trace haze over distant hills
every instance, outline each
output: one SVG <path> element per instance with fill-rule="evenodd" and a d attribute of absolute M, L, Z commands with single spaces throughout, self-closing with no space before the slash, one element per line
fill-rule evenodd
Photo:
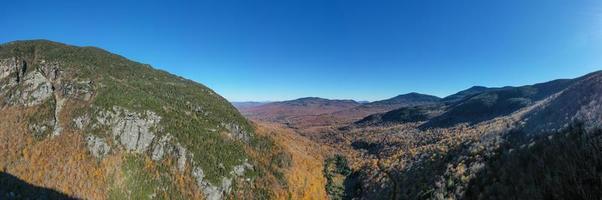
<path fill-rule="evenodd" d="M 415 93 L 402 94 L 389 99 L 371 102 L 361 103 L 350 100 L 334 100 L 312 97 L 287 101 L 256 104 L 245 104 L 235 105 L 245 116 L 255 119 L 293 123 L 301 118 L 306 119 L 313 117 L 332 118 L 348 122 L 352 120 L 359 120 L 357 124 L 379 124 L 427 121 L 422 127 L 447 127 L 462 123 L 474 124 L 510 114 L 533 103 L 544 99 L 567 88 L 572 84 L 579 82 L 587 77 L 596 77 L 599 71 L 576 79 L 562 79 L 531 85 L 515 87 L 509 86 L 497 88 L 491 88 L 480 86 L 475 86 L 443 98 L 430 95 Z"/>
<path fill-rule="evenodd" d="M 498 197 L 505 199 L 600 199 L 602 192 L 601 154 L 599 150 L 602 145 L 602 70 L 573 79 L 562 79 L 526 86 L 491 88 L 475 86 L 444 98 L 418 93 L 410 93 L 379 101 L 361 103 L 353 100 L 335 100 L 313 97 L 277 102 L 229 102 L 205 86 L 97 48 L 72 46 L 44 40 L 10 42 L 0 45 L 0 187 L 0 199 L 33 199 L 46 197 L 100 199 L 294 199 L 488 199 Z"/>
<path fill-rule="evenodd" d="M 602 200 L 602 0 L 500 0 L 496 1 L 344 0 L 254 0 L 148 1 L 7 0 L 0 3 L 0 125 L 0 200 L 425 200 Z"/>
<path fill-rule="evenodd" d="M 241 105 L 237 106 L 241 113 L 249 118 L 275 122 L 286 123 L 293 126 L 314 126 L 318 123 L 324 125 L 332 125 L 341 122 L 346 122 L 360 119 L 370 114 L 387 111 L 401 107 L 420 105 L 429 105 L 440 101 L 440 97 L 415 93 L 409 93 L 407 94 L 399 95 L 392 98 L 379 101 L 359 103 L 353 100 L 334 100 L 312 97 L 302 98 L 294 100 L 268 103 L 255 106 L 249 106 Z"/>
<path fill-rule="evenodd" d="M 596 149 L 602 142 L 602 123 L 602 70 L 573 79 L 561 79 L 527 86 L 491 88 L 475 86 L 443 98 L 415 93 L 400 95 L 390 99 L 362 104 L 352 103 L 332 109 L 315 109 L 328 105 L 338 105 L 336 100 L 326 100 L 312 101 L 308 98 L 272 103 L 273 107 L 259 107 L 242 113 L 253 120 L 281 123 L 293 129 L 298 133 L 320 143 L 337 148 L 350 159 L 354 170 L 352 174 L 329 172 L 328 176 L 345 179 L 345 184 L 328 182 L 344 189 L 327 190 L 331 196 L 338 197 L 353 196 L 362 199 L 422 199 L 426 191 L 430 197 L 464 199 L 478 199 L 482 197 L 535 198 L 550 196 L 566 198 L 578 196 L 578 187 L 569 186 L 575 181 L 581 184 L 588 179 L 601 176 L 599 172 L 580 176 L 573 180 L 568 176 L 556 174 L 557 170 L 572 174 L 583 168 L 594 170 L 585 163 L 601 163 L 597 159 L 602 156 Z M 602 196 L 598 189 L 602 186 L 602 182 L 594 180 L 592 187 L 583 186 L 587 191 L 580 196 L 586 199 L 595 199 Z M 533 192 L 527 193 L 508 189 L 519 183 Z M 536 166 L 534 158 L 546 159 L 546 167 Z M 543 181 L 544 186 L 529 184 L 534 179 Z M 487 181 L 503 181 L 503 185 L 497 185 Z M 283 121 L 272 116 L 285 116 Z M 559 157 L 547 156 L 552 152 Z M 541 168 L 537 173 L 528 171 Z M 286 112 L 292 108 L 298 112 Z M 557 188 L 550 192 L 545 188 Z M 572 163 L 565 166 L 563 162 Z"/>
<path fill-rule="evenodd" d="M 248 117 L 271 121 L 286 122 L 292 120 L 291 117 L 311 116 L 331 113 L 352 108 L 353 108 L 362 104 L 352 100 L 332 100 L 314 97 L 307 97 L 294 100 L 268 103 L 249 107 L 236 107 Z"/>

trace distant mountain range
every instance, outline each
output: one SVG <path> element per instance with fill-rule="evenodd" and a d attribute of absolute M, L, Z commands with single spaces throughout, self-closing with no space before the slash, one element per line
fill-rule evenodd
<path fill-rule="evenodd" d="M 592 180 L 600 173 L 585 174 L 577 178 L 557 172 L 576 173 L 582 169 L 596 170 L 585 163 L 600 163 L 598 146 L 602 140 L 602 124 L 602 70 L 573 79 L 561 79 L 532 85 L 490 88 L 481 86 L 475 86 L 443 98 L 430 95 L 415 93 L 404 94 L 389 99 L 361 104 L 354 101 L 331 100 L 318 98 L 303 98 L 290 101 L 274 102 L 250 108 L 239 108 L 245 116 L 252 119 L 285 124 L 303 136 L 338 149 L 354 161 L 355 171 L 350 176 L 326 174 L 346 181 L 336 186 L 345 190 L 326 190 L 331 197 L 342 197 L 346 195 L 361 199 L 476 199 L 496 197 L 505 197 L 511 199 L 537 199 L 545 195 L 565 198 L 577 196 L 579 190 L 585 188 L 581 195 L 593 197 L 602 193 L 594 188 L 602 185 L 599 181 L 587 186 L 573 186 L 570 182 Z M 511 189 L 518 183 L 532 192 Z M 532 184 L 533 180 L 542 180 L 543 186 Z M 540 166 L 543 158 L 546 167 Z M 552 192 L 545 188 L 556 188 Z"/>
<path fill-rule="evenodd" d="M 425 94 L 410 93 L 379 101 L 365 102 L 310 97 L 278 102 L 229 102 L 206 86 L 93 47 L 77 47 L 44 40 L 12 42 L 0 45 L 0 199 L 211 199 L 416 199 L 600 199 L 602 195 L 602 158 L 602 71 L 594 72 L 575 79 L 562 79 L 526 86 L 491 88 L 475 86 L 443 98 Z"/>
<path fill-rule="evenodd" d="M 481 86 L 475 86 L 443 98 L 430 95 L 415 93 L 408 93 L 384 100 L 364 103 L 360 103 L 352 100 L 334 100 L 312 97 L 280 102 L 262 103 L 251 102 L 234 104 L 245 116 L 256 119 L 278 122 L 291 122 L 300 118 L 306 119 L 310 116 L 323 118 L 344 119 L 341 121 L 357 120 L 356 124 L 391 124 L 424 121 L 423 128 L 449 127 L 461 123 L 475 124 L 512 113 L 549 97 L 568 88 L 567 92 L 573 92 L 578 89 L 585 88 L 596 88 L 593 84 L 584 81 L 594 82 L 601 72 L 597 72 L 575 79 L 563 79 L 532 85 L 513 87 L 490 88 Z M 546 119 L 552 117 L 549 115 L 537 114 L 534 118 Z M 571 110 L 572 116 L 583 111 Z M 595 96 L 597 92 L 591 92 L 587 94 Z M 578 84 L 586 86 L 573 86 Z"/>
<path fill-rule="evenodd" d="M 312 116 L 331 113 L 356 107 L 362 104 L 352 100 L 335 100 L 313 97 L 308 97 L 288 101 L 274 102 L 262 104 L 258 104 L 255 106 L 242 106 L 234 104 L 240 111 L 244 115 L 251 118 L 276 122 L 287 122 L 293 119 L 290 117 Z"/>
<path fill-rule="evenodd" d="M 381 112 L 389 111 L 397 108 L 409 106 L 430 105 L 437 104 L 441 99 L 435 96 L 416 93 L 408 93 L 384 100 L 371 102 L 365 102 L 361 103 L 353 100 L 335 100 L 313 97 L 302 98 L 288 101 L 273 102 L 264 104 L 248 103 L 233 103 L 241 112 L 244 116 L 254 119 L 275 122 L 287 123 L 295 125 L 299 125 L 307 123 L 311 121 L 318 122 L 324 125 L 332 125 L 341 122 L 347 122 L 357 120 L 368 115 Z"/>

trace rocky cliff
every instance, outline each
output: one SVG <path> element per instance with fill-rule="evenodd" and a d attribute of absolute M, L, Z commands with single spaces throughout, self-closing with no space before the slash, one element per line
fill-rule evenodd
<path fill-rule="evenodd" d="M 69 196 L 87 199 L 191 199 L 202 198 L 218 200 L 228 196 L 248 197 L 260 193 L 268 196 L 273 192 L 254 185 L 258 182 L 270 182 L 267 174 L 278 169 L 267 169 L 248 153 L 257 151 L 257 144 L 270 138 L 255 138 L 253 127 L 223 98 L 210 89 L 202 85 L 127 59 L 94 47 L 78 47 L 42 40 L 36 41 L 19 41 L 0 45 L 0 150 L 0 170 L 36 185 L 52 188 Z"/>

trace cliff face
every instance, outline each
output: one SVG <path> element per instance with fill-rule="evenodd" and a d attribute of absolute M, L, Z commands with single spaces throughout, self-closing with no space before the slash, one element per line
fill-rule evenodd
<path fill-rule="evenodd" d="M 20 41 L 0 45 L 0 139 L 0 168 L 3 173 L 10 174 L 33 184 L 51 188 L 70 196 L 87 199 L 160 198 L 194 198 L 221 199 L 252 187 L 257 181 L 270 182 L 256 174 L 266 166 L 258 166 L 255 158 L 249 156 L 249 152 L 257 151 L 255 144 L 260 140 L 254 136 L 252 126 L 227 101 L 205 86 L 92 47 L 77 47 L 46 41 Z"/>

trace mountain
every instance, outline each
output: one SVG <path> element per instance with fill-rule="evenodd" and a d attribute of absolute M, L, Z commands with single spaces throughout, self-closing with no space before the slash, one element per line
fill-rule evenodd
<path fill-rule="evenodd" d="M 435 96 L 417 93 L 413 92 L 413 93 L 402 94 L 389 99 L 377 101 L 365 104 L 364 106 L 367 107 L 392 108 L 396 108 L 403 107 L 420 105 L 435 104 L 439 102 L 441 98 Z"/>
<path fill-rule="evenodd" d="M 427 105 L 427 106 L 404 107 L 383 113 L 381 113 L 370 115 L 354 123 L 355 125 L 362 126 L 387 125 L 388 124 L 397 124 L 426 121 L 436 116 L 440 115 L 443 111 L 442 106 Z"/>
<path fill-rule="evenodd" d="M 572 123 L 577 122 L 583 123 L 586 128 L 590 129 L 602 127 L 602 105 L 600 101 L 602 98 L 602 71 L 597 71 L 576 79 L 567 82 L 572 83 L 562 91 L 555 95 L 548 97 L 544 103 L 525 117 L 523 129 L 533 132 L 546 132 L 559 130 L 567 126 Z"/>
<path fill-rule="evenodd" d="M 258 106 L 245 108 L 240 108 L 242 114 L 250 118 L 275 122 L 288 122 L 292 120 L 296 117 L 313 116 L 335 112 L 352 108 L 361 104 L 352 100 L 333 100 L 314 97 L 308 97 L 288 101 L 274 102 Z"/>
<path fill-rule="evenodd" d="M 492 119 L 501 116 L 508 115 L 523 108 L 563 90 L 575 81 L 573 80 L 562 79 L 538 84 L 519 87 L 506 87 L 494 89 L 488 89 L 479 93 L 475 93 L 460 100 L 450 105 L 443 114 L 428 121 L 422 128 L 445 127 L 449 127 L 461 123 L 465 123 L 474 124 Z"/>
<path fill-rule="evenodd" d="M 282 185 L 291 184 L 284 174 L 296 173 L 287 169 L 292 165 L 273 165 L 284 161 L 291 155 L 264 133 L 255 131 L 255 126 L 250 123 L 228 102 L 212 90 L 200 84 L 125 58 L 94 47 L 79 47 L 43 40 L 12 42 L 0 45 L 0 150 L 0 173 L 9 178 L 0 178 L 0 190 L 9 195 L 21 195 L 22 185 L 41 191 L 57 191 L 57 195 L 86 199 L 147 199 L 154 198 L 177 199 L 190 199 L 259 198 L 270 198 L 303 191 L 288 190 Z M 11 184 L 11 182 L 23 182 L 27 184 Z"/>
<path fill-rule="evenodd" d="M 440 101 L 446 103 L 435 106 L 430 105 L 413 107 L 404 107 L 387 112 L 374 114 L 355 122 L 356 125 L 374 125 L 395 124 L 424 121 L 422 128 L 441 128 L 450 127 L 462 123 L 475 124 L 510 114 L 535 103 L 563 90 L 584 77 L 572 80 L 563 79 L 532 85 L 517 87 L 488 88 L 480 86 L 475 86 L 444 98 Z M 577 88 L 591 88 L 591 86 L 577 86 Z M 583 98 L 586 95 L 575 95 Z M 594 77 L 593 74 L 585 77 Z M 539 115 L 542 116 L 555 116 L 553 115 Z M 560 121 L 559 120 L 547 120 L 549 121 Z"/>
<path fill-rule="evenodd" d="M 488 199 L 492 198 L 513 199 L 599 199 L 602 195 L 599 189 L 602 185 L 600 179 L 600 156 L 599 149 L 602 139 L 602 105 L 599 101 L 602 97 L 602 72 L 598 71 L 573 79 L 564 79 L 518 87 L 488 88 L 477 87 L 460 93 L 451 101 L 433 106 L 406 107 L 369 116 L 338 132 L 330 133 L 327 142 L 333 143 L 352 160 L 353 172 L 346 176 L 343 196 L 349 195 L 359 199 Z"/>
<path fill-rule="evenodd" d="M 441 99 L 434 96 L 412 93 L 381 101 L 362 103 L 350 100 L 332 100 L 312 97 L 280 102 L 238 102 L 237 108 L 206 86 L 130 60 L 95 47 L 79 47 L 43 40 L 12 42 L 0 45 L 0 199 L 264 199 L 587 199 L 601 199 L 602 191 L 600 148 L 602 138 L 602 70 L 574 79 L 565 79 L 517 87 L 488 88 L 476 86 Z"/>
<path fill-rule="evenodd" d="M 356 121 L 373 114 L 381 113 L 386 112 L 400 108 L 404 107 L 408 107 L 428 105 L 435 105 L 440 104 L 441 98 L 435 96 L 417 93 L 410 93 L 406 94 L 402 94 L 392 98 L 363 104 L 359 106 L 353 108 L 332 113 L 329 117 L 337 119 L 343 122 L 352 122 Z"/>
<path fill-rule="evenodd" d="M 439 104 L 440 98 L 434 96 L 416 93 L 408 93 L 384 100 L 372 102 L 367 102 L 361 103 L 351 100 L 332 100 L 314 97 L 303 98 L 289 101 L 275 102 L 258 106 L 239 108 L 242 114 L 249 118 L 262 121 L 282 123 L 291 128 L 299 129 L 311 132 L 322 131 L 317 127 L 327 128 L 341 125 L 361 119 L 372 114 L 393 110 L 398 108 L 425 105 L 434 105 Z"/>
<path fill-rule="evenodd" d="M 487 91 L 494 90 L 498 88 L 489 88 L 481 86 L 474 86 L 470 88 L 456 93 L 449 96 L 443 98 L 442 101 L 444 102 L 451 103 L 455 103 L 467 97 L 480 93 Z"/>

